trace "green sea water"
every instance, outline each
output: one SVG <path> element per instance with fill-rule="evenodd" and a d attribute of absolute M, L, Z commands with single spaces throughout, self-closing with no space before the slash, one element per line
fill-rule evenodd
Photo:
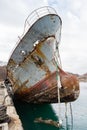
<path fill-rule="evenodd" d="M 22 123 L 24 130 L 87 130 L 87 102 L 86 104 L 87 96 L 87 83 L 81 83 L 80 86 L 80 95 L 78 99 L 76 101 L 72 103 L 72 111 L 71 111 L 70 106 L 70 104 L 67 104 L 67 108 L 66 110 L 65 104 L 61 104 L 60 109 L 61 107 L 61 111 L 59 111 L 59 107 L 58 104 L 42 104 L 38 105 L 30 104 L 19 102 L 14 102 L 17 112 L 22 122 Z M 59 119 L 59 115 L 61 115 L 62 125 L 62 127 L 58 128 L 54 126 L 48 124 L 42 123 L 38 123 L 34 122 L 36 118 L 40 118 L 40 117 L 45 120 L 50 119 L 52 119 L 54 121 L 58 121 Z M 71 112 L 73 112 L 73 116 L 72 117 L 72 113 Z"/>

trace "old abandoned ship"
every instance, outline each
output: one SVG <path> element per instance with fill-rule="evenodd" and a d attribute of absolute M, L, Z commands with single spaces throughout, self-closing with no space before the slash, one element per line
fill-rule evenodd
<path fill-rule="evenodd" d="M 62 70 L 61 65 L 59 51 L 59 46 L 61 34 L 61 29 L 62 23 L 61 19 L 53 8 L 49 7 L 42 7 L 32 12 L 27 18 L 25 22 L 23 35 L 21 37 L 8 62 L 7 67 L 7 78 L 5 81 L 7 88 L 13 96 L 14 100 L 20 100 L 29 103 L 54 103 L 59 101 L 60 99 L 60 102 L 69 102 L 73 101 L 77 99 L 79 95 L 79 85 L 78 80 L 75 76 L 65 72 Z"/>

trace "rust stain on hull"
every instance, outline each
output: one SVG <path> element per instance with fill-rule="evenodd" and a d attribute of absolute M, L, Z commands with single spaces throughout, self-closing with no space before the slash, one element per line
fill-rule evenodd
<path fill-rule="evenodd" d="M 14 99 L 19 100 L 25 101 L 29 103 L 51 103 L 58 102 L 58 91 L 57 76 L 61 75 L 60 76 L 61 84 L 62 87 L 58 90 L 60 90 L 60 98 L 61 102 L 68 102 L 76 100 L 79 95 L 79 85 L 78 81 L 75 76 L 65 73 L 60 67 L 59 70 L 59 74 L 57 71 L 57 67 L 55 64 L 54 59 L 55 61 L 54 52 L 54 48 L 56 52 L 56 44 L 60 42 L 60 38 L 62 22 L 61 19 L 56 12 L 52 9 L 51 13 L 51 8 L 47 7 L 46 9 L 46 7 L 42 9 L 48 13 L 46 14 L 45 14 L 37 19 L 27 31 L 20 41 L 19 42 L 17 46 L 14 50 L 11 56 L 7 66 L 7 77 L 12 85 L 12 89 L 14 94 Z M 37 11 L 33 12 L 36 14 L 35 12 Z"/>
<path fill-rule="evenodd" d="M 56 81 L 57 72 L 52 73 L 50 76 L 49 76 L 41 81 L 40 81 L 36 84 L 30 88 L 28 88 L 25 86 L 21 87 L 23 88 L 19 87 L 20 88 L 22 89 L 19 89 L 19 90 L 15 92 L 15 96 L 14 96 L 16 100 L 20 100 L 25 101 L 29 103 L 54 103 L 58 102 L 58 95 L 57 91 L 58 93 L 57 79 Z M 60 98 L 61 102 L 70 102 L 76 100 L 79 95 L 79 88 L 78 79 L 77 82 L 78 83 L 72 84 L 72 86 L 66 88 L 66 86 L 64 86 L 61 88 L 60 89 Z M 74 77 L 72 74 L 72 79 L 73 77 L 76 82 L 76 80 L 75 75 Z M 64 81 L 61 78 L 62 82 Z M 75 85 L 74 87 L 73 89 L 73 85 Z M 73 79 L 72 82 L 74 83 Z"/>

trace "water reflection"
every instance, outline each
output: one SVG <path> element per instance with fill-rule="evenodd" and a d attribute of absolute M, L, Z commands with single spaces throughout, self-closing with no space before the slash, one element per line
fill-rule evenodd
<path fill-rule="evenodd" d="M 17 102 L 14 102 L 17 112 L 22 122 L 24 129 L 25 130 L 72 130 L 72 118 L 70 112 L 70 107 L 68 103 L 67 110 L 68 110 L 66 115 L 65 113 L 66 111 L 65 105 L 63 104 L 61 104 L 61 112 L 63 121 L 63 125 L 62 128 L 58 128 L 54 126 L 42 123 L 36 123 L 33 121 L 37 118 L 42 117 L 42 119 L 52 119 L 54 121 L 58 121 L 58 114 L 59 116 L 58 109 L 58 104 L 43 104 L 37 105 L 24 103 L 16 101 Z M 85 84 L 81 84 L 80 97 L 76 101 L 72 103 L 73 115 L 73 130 L 87 130 L 87 105 L 86 101 L 87 97 L 87 83 Z"/>
<path fill-rule="evenodd" d="M 47 104 L 43 104 L 37 105 L 24 103 L 16 101 L 17 102 L 14 102 L 17 112 L 22 122 L 24 129 L 25 130 L 56 130 L 60 129 L 56 127 L 48 124 L 40 123 L 36 123 L 33 121 L 37 118 L 40 118 L 41 116 L 41 118 L 46 120 L 47 119 L 52 119 L 54 121 L 58 121 L 58 118 L 55 113 L 51 105 Z"/>

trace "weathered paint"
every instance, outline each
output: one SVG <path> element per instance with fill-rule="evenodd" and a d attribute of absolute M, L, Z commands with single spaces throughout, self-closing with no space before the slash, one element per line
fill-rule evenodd
<path fill-rule="evenodd" d="M 57 72 L 54 72 L 54 73 L 50 75 L 41 81 L 40 81 L 36 84 L 30 88 L 27 88 L 26 85 L 21 86 L 21 88 L 19 85 L 19 90 L 18 88 L 15 94 L 15 98 L 19 99 L 19 100 L 23 99 L 21 100 L 24 101 L 31 103 L 53 103 L 58 102 L 58 89 L 56 75 L 57 77 Z M 64 86 L 61 88 L 60 89 L 60 95 L 61 99 L 60 97 L 61 102 L 68 102 L 73 101 L 77 99 L 79 95 L 79 85 L 78 81 L 75 76 L 71 75 L 72 79 L 72 86 L 70 83 L 68 84 L 66 82 L 67 80 L 68 82 L 70 77 L 66 77 L 69 79 L 66 80 L 65 78 L 65 81 L 61 79 L 62 84 L 63 83 L 65 82 L 66 85 L 68 85 L 68 86 Z M 74 85 L 74 89 L 73 87 Z M 70 87 L 69 85 L 70 84 Z"/>
<path fill-rule="evenodd" d="M 11 82 L 15 98 L 18 99 L 28 102 L 36 103 L 47 102 L 57 102 L 57 95 L 58 97 L 57 90 L 57 77 L 56 79 L 57 74 L 56 70 L 57 68 L 54 63 L 54 50 L 56 42 L 59 43 L 60 37 L 61 25 L 62 23 L 60 18 L 57 14 L 52 12 L 52 13 L 48 11 L 48 13 L 43 15 L 44 16 L 40 17 L 33 23 L 19 42 L 17 46 L 13 52 L 8 63 L 7 68 L 8 72 L 7 77 L 10 81 Z M 71 88 L 66 88 L 66 90 L 62 89 L 60 90 L 61 100 L 62 101 L 64 100 L 62 99 L 68 96 L 73 98 L 66 99 L 68 100 L 66 101 L 71 101 L 77 99 L 73 96 L 75 95 L 74 91 L 77 87 L 75 86 L 73 91 L 72 85 Z"/>

